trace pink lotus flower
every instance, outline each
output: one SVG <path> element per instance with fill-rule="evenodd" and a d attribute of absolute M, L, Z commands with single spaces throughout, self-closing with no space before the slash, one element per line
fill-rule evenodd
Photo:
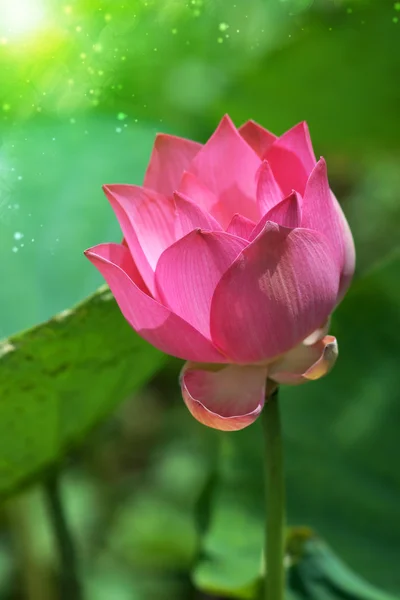
<path fill-rule="evenodd" d="M 86 255 L 106 279 L 126 319 L 140 335 L 162 351 L 186 360 L 181 376 L 182 395 L 191 413 L 204 424 L 223 430 L 237 430 L 251 424 L 261 412 L 265 399 L 266 381 L 295 384 L 324 375 L 332 367 L 337 355 L 336 339 L 326 333 L 330 315 L 348 288 L 354 271 L 355 255 L 351 232 L 339 205 L 329 186 L 325 161 L 315 159 L 307 126 L 303 122 L 278 138 L 251 120 L 237 130 L 227 115 L 205 145 L 170 135 L 157 135 L 143 185 L 106 185 L 104 189 L 123 231 L 124 243 L 101 244 L 86 251 Z"/>

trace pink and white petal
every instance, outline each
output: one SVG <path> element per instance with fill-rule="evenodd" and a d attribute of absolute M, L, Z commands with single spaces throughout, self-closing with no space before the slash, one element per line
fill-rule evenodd
<path fill-rule="evenodd" d="M 214 347 L 212 343 L 190 325 L 167 308 L 163 306 L 146 293 L 146 289 L 127 248 L 118 244 L 102 244 L 89 249 L 84 253 L 87 257 L 101 273 L 107 282 L 115 298 L 124 317 L 137 333 L 161 351 L 183 359 L 196 361 L 221 363 L 226 362 L 225 357 Z"/>
<path fill-rule="evenodd" d="M 176 239 L 179 239 L 195 229 L 200 228 L 207 231 L 222 231 L 222 229 L 218 222 L 207 212 L 198 205 L 193 203 L 188 197 L 176 191 L 173 196 L 175 202 L 176 210 L 175 231 Z"/>
<path fill-rule="evenodd" d="M 193 159 L 202 147 L 199 143 L 186 139 L 166 134 L 157 134 L 148 166 L 144 178 L 144 187 L 154 190 L 167 196 L 171 195 L 173 191 L 177 189 L 183 173 L 189 166 Z"/>
<path fill-rule="evenodd" d="M 257 154 L 261 159 L 265 153 L 271 146 L 278 137 L 273 134 L 252 120 L 250 120 L 239 127 L 238 131 L 243 138 Z"/>
<path fill-rule="evenodd" d="M 173 200 L 156 192 L 134 185 L 106 185 L 103 189 L 116 215 L 133 258 L 146 284 L 152 293 L 154 293 L 154 271 L 159 257 L 165 248 L 175 241 L 175 210 Z"/>
<path fill-rule="evenodd" d="M 322 232 L 330 242 L 333 254 L 341 271 L 341 279 L 339 293 L 339 299 L 343 296 L 349 285 L 354 272 L 355 260 L 354 242 L 347 222 L 337 200 L 330 190 L 329 185 L 325 160 L 321 158 L 313 170 L 307 183 L 303 204 L 302 226 Z"/>
<path fill-rule="evenodd" d="M 315 165 L 316 161 L 312 146 L 307 124 L 303 121 L 285 133 L 275 141 L 273 145 L 268 149 L 263 158 L 267 160 L 270 164 L 276 179 L 285 195 L 288 195 L 293 188 L 301 194 L 303 194 L 308 177 Z"/>
<path fill-rule="evenodd" d="M 333 259 L 329 244 L 325 237 L 317 232 L 303 229 L 289 229 L 268 221 L 263 231 L 240 254 L 221 279 L 215 290 L 211 306 L 211 337 L 215 345 L 234 362 L 243 363 L 267 361 L 288 351 L 303 340 L 327 319 L 335 305 L 339 281 L 339 271 Z"/>
<path fill-rule="evenodd" d="M 246 245 L 247 241 L 224 232 L 206 232 L 199 229 L 190 233 L 172 245 L 161 255 L 156 270 L 156 284 L 158 296 L 164 305 L 168 306 L 171 310 L 193 326 L 210 340 L 210 305 L 215 288 L 223 275 Z"/>
<path fill-rule="evenodd" d="M 266 216 L 271 221 L 289 228 L 296 228 L 301 226 L 302 214 L 302 198 L 297 192 L 293 191 L 292 193 L 269 211 Z"/>
<path fill-rule="evenodd" d="M 241 238 L 248 240 L 255 226 L 254 222 L 236 213 L 233 217 L 226 230 L 226 232 Z"/>
<path fill-rule="evenodd" d="M 178 189 L 178 191 L 208 213 L 211 213 L 213 208 L 217 206 L 218 202 L 218 198 L 211 190 L 193 174 L 185 171 L 182 176 Z"/>
<path fill-rule="evenodd" d="M 243 429 L 255 421 L 261 412 L 265 401 L 265 392 L 267 371 L 265 367 L 229 365 L 211 370 L 206 366 L 187 363 L 182 371 L 180 379 L 183 398 L 189 410 L 194 417 L 203 424 L 213 428 L 225 431 L 233 431 Z"/>
<path fill-rule="evenodd" d="M 338 345 L 335 337 L 328 335 L 312 345 L 308 345 L 300 344 L 286 354 L 279 360 L 275 363 L 271 364 L 269 368 L 269 378 L 280 384 L 284 384 L 295 385 L 303 383 L 309 380 L 315 380 L 320 378 L 327 374 L 335 364 L 338 354 Z"/>
<path fill-rule="evenodd" d="M 319 341 L 327 335 L 330 327 L 331 318 L 329 317 L 325 323 L 304 339 L 302 343 L 306 345 L 312 345 Z"/>
<path fill-rule="evenodd" d="M 198 177 L 218 198 L 221 209 L 221 225 L 226 228 L 234 214 L 238 213 L 254 221 L 258 220 L 258 212 L 255 200 L 256 196 L 256 185 L 255 176 L 261 162 L 257 155 L 241 136 L 228 116 L 225 116 L 214 133 L 198 153 L 191 164 L 189 171 Z"/>
<path fill-rule="evenodd" d="M 256 175 L 257 181 L 257 202 L 260 215 L 264 215 L 284 199 L 284 195 L 275 178 L 270 165 L 267 161 L 263 161 Z"/>

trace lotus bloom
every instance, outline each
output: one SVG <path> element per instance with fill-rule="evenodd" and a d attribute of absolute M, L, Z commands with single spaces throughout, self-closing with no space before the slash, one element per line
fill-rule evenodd
<path fill-rule="evenodd" d="M 237 430 L 251 424 L 261 412 L 265 399 L 266 381 L 294 384 L 321 377 L 332 367 L 337 355 L 336 339 L 326 333 L 330 315 L 348 288 L 354 271 L 355 255 L 351 232 L 339 205 L 329 186 L 325 160 L 316 161 L 306 123 L 301 123 L 278 138 L 251 120 L 238 129 L 226 115 L 206 144 L 164 134 L 157 135 L 143 185 L 105 185 L 104 190 L 122 229 L 124 242 L 101 244 L 86 251 L 86 255 L 106 279 L 125 318 L 140 335 L 162 351 L 187 361 L 181 373 L 182 395 L 192 415 L 208 426 L 224 430 Z"/>

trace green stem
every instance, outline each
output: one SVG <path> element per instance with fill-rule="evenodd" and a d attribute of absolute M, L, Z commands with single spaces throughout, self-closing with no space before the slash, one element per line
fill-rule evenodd
<path fill-rule="evenodd" d="M 44 483 L 44 489 L 47 501 L 49 516 L 54 534 L 59 556 L 60 574 L 60 600 L 83 600 L 83 594 L 78 574 L 78 570 L 75 549 L 72 535 L 69 529 L 62 500 L 58 476 L 56 472 L 53 472 Z"/>
<path fill-rule="evenodd" d="M 284 600 L 285 590 L 285 575 L 284 564 L 285 542 L 285 496 L 283 466 L 282 437 L 277 389 L 268 399 L 263 410 L 262 419 L 264 429 L 265 451 L 266 513 L 265 548 L 266 569 L 265 600 Z"/>

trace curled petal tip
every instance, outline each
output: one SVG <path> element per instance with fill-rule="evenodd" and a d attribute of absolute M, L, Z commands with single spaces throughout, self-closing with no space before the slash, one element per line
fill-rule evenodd
<path fill-rule="evenodd" d="M 332 336 L 325 336 L 321 342 L 325 344 L 321 356 L 304 374 L 305 379 L 315 380 L 320 378 L 327 374 L 333 367 L 338 356 L 338 346 L 336 338 Z"/>
<path fill-rule="evenodd" d="M 336 361 L 338 354 L 338 346 L 336 338 L 329 335 L 327 335 L 312 345 L 300 344 L 286 354 L 274 364 L 270 368 L 269 377 L 278 383 L 294 385 L 303 383 L 309 380 L 316 380 L 327 374 L 333 367 Z"/>

